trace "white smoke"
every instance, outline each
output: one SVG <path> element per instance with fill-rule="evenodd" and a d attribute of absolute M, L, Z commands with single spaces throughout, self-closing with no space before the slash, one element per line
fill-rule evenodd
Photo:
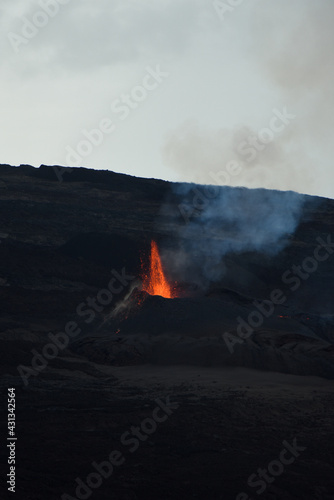
<path fill-rule="evenodd" d="M 254 189 L 180 184 L 174 186 L 180 200 L 179 209 L 196 200 L 197 211 L 192 213 L 189 205 L 189 212 L 184 212 L 187 216 L 178 227 L 177 237 L 179 244 L 178 249 L 165 251 L 163 257 L 167 267 L 175 274 L 202 285 L 220 280 L 226 271 L 224 257 L 230 254 L 241 254 L 247 252 L 258 252 L 270 257 L 276 255 L 287 246 L 299 223 L 304 204 L 307 198 L 303 195 L 290 191 L 283 192 L 260 189 Z M 176 219 L 182 219 L 181 211 Z"/>
<path fill-rule="evenodd" d="M 334 4 L 332 0 L 300 0 L 290 1 L 258 0 L 248 4 L 242 3 L 227 16 L 221 28 L 241 30 L 243 25 L 238 24 L 247 11 L 247 23 L 240 34 L 239 51 L 233 52 L 235 60 L 225 60 L 225 72 L 229 72 L 229 65 L 238 64 L 246 60 L 252 72 L 256 74 L 263 86 L 264 94 L 270 89 L 272 96 L 272 105 L 266 110 L 260 101 L 253 117 L 243 113 L 244 94 L 249 91 L 249 99 L 253 98 L 246 77 L 241 87 L 236 85 L 241 95 L 229 93 L 235 109 L 236 121 L 231 120 L 229 128 L 209 127 L 197 119 L 181 123 L 167 136 L 163 149 L 164 164 L 176 172 L 176 180 L 203 183 L 212 183 L 210 172 L 224 172 L 229 161 L 237 160 L 242 167 L 238 175 L 227 178 L 223 176 L 220 185 L 259 187 L 270 189 L 287 190 L 333 197 L 333 142 L 330 135 L 334 125 L 333 112 L 333 102 L 334 60 L 333 56 L 334 38 Z M 240 144 L 259 135 L 262 127 L 268 127 L 273 107 L 285 108 L 296 117 L 262 149 L 257 151 L 257 156 L 248 162 L 246 155 L 240 154 Z M 240 116 L 247 116 L 241 125 L 238 120 Z M 225 97 L 222 92 L 222 103 L 216 103 L 222 108 Z M 226 123 L 222 115 L 222 123 Z"/>

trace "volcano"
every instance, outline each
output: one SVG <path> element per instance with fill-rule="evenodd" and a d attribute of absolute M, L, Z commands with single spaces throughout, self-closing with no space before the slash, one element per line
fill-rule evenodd
<path fill-rule="evenodd" d="M 9 386 L 17 389 L 16 427 L 18 436 L 17 500 L 87 497 L 92 485 L 115 465 L 113 475 L 93 493 L 100 500 L 142 500 L 254 498 L 254 492 L 242 493 L 248 487 L 247 478 L 261 467 L 267 467 L 273 478 L 284 441 L 302 452 L 269 487 L 263 498 L 279 500 L 333 499 L 334 343 L 334 256 L 330 254 L 334 215 L 334 200 L 306 197 L 298 228 L 286 238 L 286 245 L 280 253 L 264 255 L 255 250 L 230 252 L 223 257 L 224 274 L 203 286 L 197 281 L 204 263 L 193 255 L 211 242 L 195 220 L 186 223 L 192 229 L 180 239 L 186 225 L 179 208 L 185 198 L 171 183 L 84 168 L 64 169 L 61 183 L 52 167 L 1 166 L 0 299 L 1 382 L 5 400 Z M 231 241 L 232 227 L 224 226 L 214 212 L 210 222 L 214 242 Z M 257 195 L 257 191 L 221 187 L 222 197 L 228 199 L 230 190 L 236 189 L 241 205 L 245 197 Z M 233 353 L 227 348 L 225 332 L 231 340 L 244 331 L 246 322 L 255 331 L 233 344 Z M 311 272 L 319 239 L 328 245 L 328 259 L 321 250 L 317 269 Z M 5 479 L 0 485 L 0 498 L 8 497 Z M 162 200 L 170 205 L 162 214 Z M 276 195 L 284 206 L 284 193 Z"/>

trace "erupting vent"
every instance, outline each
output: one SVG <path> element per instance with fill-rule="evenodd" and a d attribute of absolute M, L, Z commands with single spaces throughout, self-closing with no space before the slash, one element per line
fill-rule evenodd
<path fill-rule="evenodd" d="M 171 286 L 165 276 L 162 265 L 158 249 L 156 242 L 152 240 L 151 243 L 151 250 L 148 269 L 146 265 L 142 262 L 142 290 L 146 292 L 151 295 L 157 295 L 161 296 L 165 298 L 174 298 L 175 294 Z"/>

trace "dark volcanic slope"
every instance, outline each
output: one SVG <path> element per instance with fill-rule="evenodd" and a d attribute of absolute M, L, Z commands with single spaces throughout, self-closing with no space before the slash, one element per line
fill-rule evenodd
<path fill-rule="evenodd" d="M 10 360 L 12 355 L 13 339 L 20 343 L 21 364 L 28 362 L 31 348 L 46 341 L 48 332 L 62 331 L 67 321 L 78 321 L 83 332 L 70 347 L 76 355 L 107 364 L 129 364 L 146 362 L 228 365 L 235 365 L 302 374 L 315 374 L 334 379 L 333 326 L 334 256 L 323 262 L 295 293 L 282 286 L 282 273 L 313 255 L 318 236 L 325 238 L 333 235 L 334 201 L 307 196 L 300 225 L 284 250 L 272 258 L 253 252 L 225 256 L 226 272 L 222 279 L 203 290 L 197 288 L 197 296 L 174 300 L 150 297 L 124 321 L 109 318 L 115 303 L 95 315 L 94 320 L 88 324 L 85 317 L 78 318 L 77 306 L 107 286 L 113 269 L 119 272 L 125 267 L 127 274 L 137 277 L 140 271 L 140 257 L 147 252 L 150 240 L 154 238 L 163 245 L 171 247 L 181 244 L 178 236 L 184 224 L 178 205 L 186 201 L 166 182 L 80 168 L 64 170 L 43 166 L 38 169 L 29 166 L 13 167 L 2 165 L 0 169 L 1 180 L 0 201 L 1 218 L 0 279 L 1 337 Z M 236 335 L 238 316 L 246 319 L 254 309 L 253 300 L 267 300 L 274 288 L 283 288 L 288 299 L 244 342 L 236 344 L 234 353 L 230 353 L 222 336 L 226 331 Z M 17 374 L 16 367 L 9 361 L 4 373 Z M 120 298 L 129 290 L 125 286 Z"/>
<path fill-rule="evenodd" d="M 129 292 L 139 279 L 141 256 L 145 256 L 153 237 L 164 251 L 186 246 L 179 204 L 192 202 L 166 182 L 92 170 L 0 166 L 0 335 L 2 356 L 0 385 L 5 402 L 8 387 L 16 387 L 17 479 L 15 498 L 19 500 L 53 500 L 77 498 L 75 478 L 85 479 L 94 470 L 91 463 L 105 461 L 112 450 L 120 450 L 126 461 L 88 497 L 100 500 L 249 500 L 257 497 L 256 490 L 249 487 L 246 480 L 260 468 L 266 468 L 279 457 L 284 443 L 297 441 L 304 451 L 261 493 L 262 500 L 333 500 L 333 417 L 333 383 L 334 375 L 333 338 L 334 254 L 319 264 L 318 269 L 293 292 L 282 281 L 282 274 L 314 254 L 318 237 L 329 238 L 333 235 L 334 201 L 306 196 L 301 222 L 284 249 L 274 257 L 252 252 L 226 255 L 222 262 L 226 270 L 221 280 L 199 287 L 191 251 L 185 257 L 194 274 L 180 280 L 174 270 L 166 269 L 172 280 L 178 279 L 179 298 L 171 300 L 134 290 L 129 299 Z M 254 309 L 254 300 L 268 300 L 275 288 L 281 288 L 286 298 L 244 342 L 237 342 L 231 354 L 222 336 L 226 332 L 237 334 L 237 317 L 247 320 Z M 165 401 L 170 396 L 177 408 L 133 453 L 120 440 L 123 433 L 150 420 L 159 399 Z M 80 333 L 46 365 L 35 357 L 50 344 L 50 333 L 61 336 L 68 322 L 77 323 Z M 109 305 L 87 313 L 87 300 L 106 299 L 102 292 L 115 277 L 115 272 L 122 274 L 116 285 L 124 281 Z M 0 498 L 7 498 L 7 450 L 4 444 L 0 451 Z M 33 358 L 38 369 L 24 384 L 17 365 L 31 367 Z M 0 426 L 4 431 L 2 443 L 7 442 L 7 413 L 0 414 Z M 200 230 L 196 236 L 202 245 L 208 244 Z M 224 228 L 217 226 L 218 237 L 224 238 Z M 249 196 L 249 190 L 240 190 L 241 196 Z M 223 196 L 232 189 L 222 187 Z"/>

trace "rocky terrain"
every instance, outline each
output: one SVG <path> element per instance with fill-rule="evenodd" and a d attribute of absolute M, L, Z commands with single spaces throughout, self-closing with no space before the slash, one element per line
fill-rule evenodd
<path fill-rule="evenodd" d="M 201 285 L 193 265 L 180 205 L 191 204 L 191 197 L 169 183 L 153 179 L 141 179 L 106 171 L 1 165 L 0 170 L 0 284 L 1 385 L 5 400 L 7 387 L 17 388 L 17 468 L 16 499 L 77 498 L 75 478 L 85 479 L 93 470 L 91 463 L 104 461 L 110 452 L 123 446 L 125 462 L 85 498 L 146 499 L 255 499 L 333 499 L 334 436 L 333 431 L 334 337 L 334 250 L 330 245 L 334 222 L 334 200 L 306 197 L 297 230 L 287 236 L 286 246 L 272 256 L 254 250 L 224 254 L 224 274 Z M 178 295 L 172 300 L 140 291 L 141 262 L 147 258 L 152 238 L 159 243 L 164 264 L 173 250 L 185 249 L 190 272 L 179 276 L 176 267 L 166 265 L 166 272 Z M 296 439 L 305 450 L 259 494 L 246 483 L 249 476 L 278 458 L 284 442 Z M 133 453 L 118 441 L 124 432 L 152 416 L 158 398 L 164 402 L 169 395 L 177 407 Z M 7 449 L 1 448 L 1 494 L 6 499 Z M 284 272 L 303 264 L 303 277 L 283 279 Z M 324 242 L 316 267 L 312 263 L 320 239 Z M 218 238 L 224 238 L 224 229 L 217 225 Z M 6 430 L 6 417 L 3 413 L 1 428 Z M 208 244 L 198 231 L 199 244 Z M 252 196 L 247 190 L 240 190 L 241 196 Z"/>

